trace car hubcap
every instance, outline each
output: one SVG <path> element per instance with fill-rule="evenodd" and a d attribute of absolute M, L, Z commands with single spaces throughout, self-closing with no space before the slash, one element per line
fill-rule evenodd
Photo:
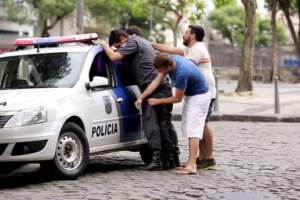
<path fill-rule="evenodd" d="M 57 145 L 56 154 L 56 156 L 58 161 L 61 167 L 65 169 L 66 170 L 71 171 L 76 170 L 81 163 L 82 162 L 83 154 L 83 150 L 81 141 L 78 138 L 74 133 L 69 132 L 64 134 L 59 138 Z"/>

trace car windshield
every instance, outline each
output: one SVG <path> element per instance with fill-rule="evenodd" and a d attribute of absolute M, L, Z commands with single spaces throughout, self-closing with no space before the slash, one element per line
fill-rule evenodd
<path fill-rule="evenodd" d="M 82 52 L 70 53 L 65 52 L 63 53 L 54 53 L 42 54 L 26 55 L 10 57 L 0 58 L 0 90 L 10 89 L 35 88 L 69 87 L 72 87 L 77 81 L 81 72 L 82 67 L 85 56 L 86 53 Z"/>

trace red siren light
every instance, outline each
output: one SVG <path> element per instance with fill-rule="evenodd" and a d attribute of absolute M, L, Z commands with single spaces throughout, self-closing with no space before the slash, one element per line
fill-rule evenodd
<path fill-rule="evenodd" d="M 16 46 L 27 46 L 36 45 L 55 44 L 65 43 L 80 42 L 86 42 L 99 39 L 98 38 L 98 34 L 96 33 L 93 33 L 89 34 L 84 34 L 69 36 L 56 37 L 40 38 L 29 38 L 19 39 L 15 40 L 13 44 Z"/>

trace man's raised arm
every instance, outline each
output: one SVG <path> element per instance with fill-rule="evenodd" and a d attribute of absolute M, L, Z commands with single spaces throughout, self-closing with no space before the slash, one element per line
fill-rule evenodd
<path fill-rule="evenodd" d="M 183 56 L 184 54 L 184 52 L 182 48 L 178 47 L 173 47 L 165 44 L 161 44 L 155 43 L 152 42 L 151 44 L 154 49 L 161 52 L 167 52 L 165 53 L 175 54 Z"/>

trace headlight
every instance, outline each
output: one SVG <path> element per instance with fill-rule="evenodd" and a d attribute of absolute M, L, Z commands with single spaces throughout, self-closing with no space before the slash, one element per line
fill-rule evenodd
<path fill-rule="evenodd" d="M 4 128 L 13 127 L 31 125 L 46 122 L 47 120 L 47 113 L 45 108 L 36 108 L 34 109 L 30 109 L 22 110 L 17 113 L 5 124 Z"/>

